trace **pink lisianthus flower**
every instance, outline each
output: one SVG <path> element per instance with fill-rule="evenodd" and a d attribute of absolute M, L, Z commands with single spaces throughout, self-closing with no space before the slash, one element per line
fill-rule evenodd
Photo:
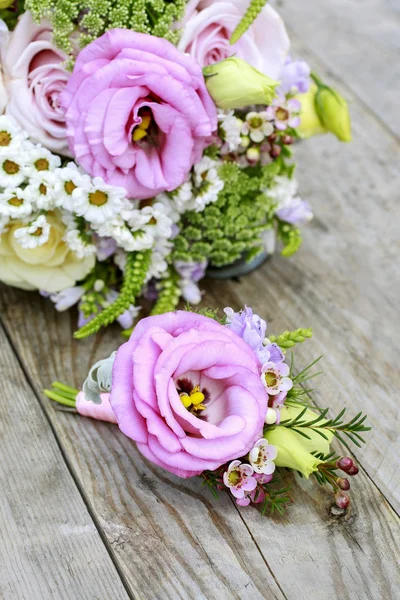
<path fill-rule="evenodd" d="M 43 21 L 39 24 L 33 22 L 31 13 L 27 10 L 19 19 L 14 31 L 8 32 L 2 27 L 0 42 L 0 49 L 4 88 L 2 92 L 7 115 L 11 115 L 29 135 L 32 140 L 40 143 L 53 152 L 64 155 L 69 155 L 66 133 L 65 116 L 60 105 L 60 95 L 69 79 L 69 74 L 64 65 L 67 56 L 52 43 L 52 29 L 50 23 Z"/>
<path fill-rule="evenodd" d="M 249 452 L 260 437 L 267 408 L 268 397 L 260 379 L 260 362 L 250 346 L 228 328 L 207 317 L 183 311 L 145 318 L 137 325 L 130 339 L 118 351 L 114 362 L 111 395 L 110 401 L 121 431 L 136 442 L 139 450 L 152 462 L 181 477 L 189 477 L 200 474 L 205 470 L 213 470 Z"/>
<path fill-rule="evenodd" d="M 235 460 L 230 463 L 227 471 L 224 472 L 223 481 L 225 485 L 236 499 L 237 504 L 244 506 L 248 506 L 251 501 L 249 495 L 250 492 L 254 491 L 257 486 L 257 480 L 253 477 L 254 471 L 253 467 L 248 464 L 242 464 L 240 460 Z"/>
<path fill-rule="evenodd" d="M 217 126 L 216 108 L 207 90 L 201 68 L 192 58 L 182 53 L 167 40 L 123 29 L 112 29 L 87 46 L 78 56 L 73 73 L 61 98 L 66 117 L 69 146 L 77 161 L 90 175 L 102 177 L 108 184 L 124 188 L 131 199 L 151 198 L 161 192 L 174 190 L 184 182 L 192 166 L 199 161 L 211 135 Z"/>
<path fill-rule="evenodd" d="M 282 19 L 270 5 L 266 4 L 257 18 L 236 44 L 230 45 L 231 35 L 245 13 L 249 5 L 249 0 L 190 0 L 187 5 L 182 36 L 178 45 L 179 49 L 190 54 L 202 67 L 213 64 L 234 55 L 246 61 L 259 71 L 273 79 L 278 79 L 284 66 L 290 47 L 289 39 Z"/>

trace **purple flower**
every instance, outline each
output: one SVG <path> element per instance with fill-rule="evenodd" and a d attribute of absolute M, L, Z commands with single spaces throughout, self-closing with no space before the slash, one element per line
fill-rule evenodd
<path fill-rule="evenodd" d="M 312 210 L 310 205 L 307 201 L 303 201 L 299 196 L 295 196 L 290 199 L 290 202 L 281 208 L 279 208 L 276 212 L 277 217 L 281 220 L 293 224 L 299 224 L 304 223 L 312 219 L 313 215 Z"/>
<path fill-rule="evenodd" d="M 217 114 L 215 106 L 207 90 L 201 68 L 194 59 L 180 51 L 166 39 L 125 29 L 111 29 L 83 49 L 78 55 L 73 72 L 60 98 L 65 114 L 69 146 L 78 163 L 93 177 L 102 177 L 108 184 L 126 189 L 129 198 L 136 199 L 152 198 L 159 193 L 176 189 L 185 181 L 193 165 L 199 162 L 209 137 L 217 127 Z"/>
<path fill-rule="evenodd" d="M 270 349 L 262 345 L 265 337 L 267 326 L 266 322 L 256 314 L 253 314 L 252 308 L 246 307 L 239 312 L 235 313 L 232 308 L 228 307 L 223 310 L 227 316 L 227 321 L 226 326 L 242 338 L 253 350 L 257 356 L 262 365 L 270 359 Z"/>
<path fill-rule="evenodd" d="M 286 62 L 281 72 L 280 77 L 281 84 L 277 89 L 277 93 L 283 96 L 290 94 L 305 93 L 309 90 L 311 78 L 310 77 L 311 70 L 309 66 L 305 61 L 299 60 L 293 60 L 289 57 L 287 57 Z"/>
<path fill-rule="evenodd" d="M 82 286 L 74 286 L 53 294 L 50 294 L 50 299 L 55 305 L 56 310 L 60 312 L 67 310 L 78 302 L 81 298 L 85 292 L 85 288 Z"/>
<path fill-rule="evenodd" d="M 108 237 L 101 237 L 96 234 L 95 233 L 94 240 L 97 251 L 97 259 L 100 261 L 104 261 L 111 257 L 115 253 L 117 249 L 117 245 L 116 241 L 112 238 Z"/>
<path fill-rule="evenodd" d="M 251 348 L 237 335 L 212 319 L 184 310 L 143 319 L 137 324 L 128 342 L 121 346 L 115 358 L 110 401 L 122 432 L 136 442 L 140 452 L 152 462 L 181 477 L 191 477 L 207 470 L 213 470 L 249 452 L 260 437 L 267 408 L 267 395 L 260 379 L 260 366 Z"/>
<path fill-rule="evenodd" d="M 201 300 L 201 292 L 196 283 L 204 277 L 207 265 L 207 261 L 195 262 L 176 261 L 174 264 L 175 269 L 181 277 L 180 285 L 183 298 L 191 304 L 198 304 Z"/>

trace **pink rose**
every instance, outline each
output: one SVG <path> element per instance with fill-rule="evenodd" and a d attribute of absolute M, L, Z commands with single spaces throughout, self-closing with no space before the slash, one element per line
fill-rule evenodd
<path fill-rule="evenodd" d="M 109 184 L 125 187 L 130 198 L 141 199 L 150 198 L 163 191 L 172 191 L 184 182 L 192 166 L 200 160 L 208 138 L 217 126 L 216 108 L 207 91 L 201 69 L 191 58 L 180 52 L 167 40 L 122 29 L 113 29 L 90 44 L 79 54 L 73 73 L 62 96 L 62 103 L 65 108 L 70 148 L 80 165 L 93 176 L 100 176 Z"/>
<path fill-rule="evenodd" d="M 66 55 L 52 44 L 52 30 L 50 24 L 44 21 L 40 25 L 34 24 L 29 10 L 21 16 L 14 32 L 1 31 L 1 61 L 3 73 L 3 81 L 7 97 L 6 113 L 14 117 L 21 126 L 29 135 L 33 141 L 41 143 L 50 150 L 60 154 L 69 155 L 66 135 L 65 116 L 60 106 L 59 97 L 68 80 L 69 75 L 63 65 Z"/>
<path fill-rule="evenodd" d="M 114 362 L 110 402 L 122 432 L 134 440 L 144 456 L 159 466 L 181 477 L 195 476 L 205 470 L 212 470 L 250 451 L 262 432 L 267 406 L 267 396 L 260 378 L 260 363 L 250 346 L 228 328 L 206 317 L 183 311 L 145 318 L 137 325 L 129 341 L 119 349 Z"/>
<path fill-rule="evenodd" d="M 229 41 L 232 33 L 245 13 L 249 5 L 249 0 L 190 0 L 187 5 L 183 33 L 178 46 L 181 51 L 189 53 L 202 66 L 209 65 L 234 55 L 245 60 L 252 66 L 273 79 L 278 79 L 289 51 L 290 45 L 289 39 L 282 19 L 270 5 L 266 4 L 257 18 L 249 29 L 236 44 L 230 45 Z"/>

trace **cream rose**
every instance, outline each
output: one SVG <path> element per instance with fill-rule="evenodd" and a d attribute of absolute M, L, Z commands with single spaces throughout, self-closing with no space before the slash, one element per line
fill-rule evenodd
<path fill-rule="evenodd" d="M 187 5 L 183 33 L 178 46 L 181 51 L 189 53 L 203 67 L 220 61 L 234 55 L 244 60 L 259 71 L 273 79 L 279 79 L 283 67 L 290 48 L 290 42 L 282 19 L 270 5 L 266 4 L 252 25 L 236 44 L 230 45 L 230 39 L 231 35 L 249 6 L 249 0 L 190 0 Z"/>
<path fill-rule="evenodd" d="M 64 115 L 59 103 L 59 96 L 68 81 L 69 75 L 63 65 L 67 56 L 52 44 L 52 32 L 50 24 L 43 20 L 38 26 L 33 22 L 31 14 L 28 10 L 20 18 L 14 32 L 9 32 L 4 23 L 0 24 L 0 50 L 2 70 L 2 80 L 0 84 L 0 110 L 5 110 L 7 114 L 11 115 L 29 135 L 32 140 L 40 143 L 53 152 L 70 156 L 66 139 L 66 129 Z"/>
<path fill-rule="evenodd" d="M 49 240 L 44 244 L 32 249 L 22 247 L 13 234 L 20 228 L 25 226 L 20 222 L 14 221 L 0 237 L 0 281 L 8 285 L 28 290 L 40 289 L 52 294 L 72 286 L 87 275 L 94 266 L 95 260 L 94 256 L 78 259 L 75 253 L 71 252 L 63 239 L 65 227 L 56 215 L 47 215 L 46 219 L 50 225 Z"/>

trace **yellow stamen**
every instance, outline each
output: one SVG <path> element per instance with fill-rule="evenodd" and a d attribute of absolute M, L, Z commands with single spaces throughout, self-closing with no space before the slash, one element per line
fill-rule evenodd
<path fill-rule="evenodd" d="M 180 396 L 181 401 L 185 408 L 189 408 L 190 407 L 192 403 L 191 399 L 189 395 L 185 393 L 181 393 Z"/>
<path fill-rule="evenodd" d="M 144 130 L 139 127 L 141 126 L 137 126 L 133 132 L 133 140 L 134 142 L 138 142 L 139 141 L 147 136 L 147 131 Z"/>
<path fill-rule="evenodd" d="M 142 117 L 142 121 L 139 126 L 141 128 L 139 129 L 147 130 L 149 127 L 151 123 L 152 119 L 151 115 L 145 115 Z"/>
<path fill-rule="evenodd" d="M 196 406 L 201 404 L 205 399 L 205 397 L 203 393 L 201 392 L 194 392 L 192 391 L 190 395 L 190 399 L 193 405 Z"/>

